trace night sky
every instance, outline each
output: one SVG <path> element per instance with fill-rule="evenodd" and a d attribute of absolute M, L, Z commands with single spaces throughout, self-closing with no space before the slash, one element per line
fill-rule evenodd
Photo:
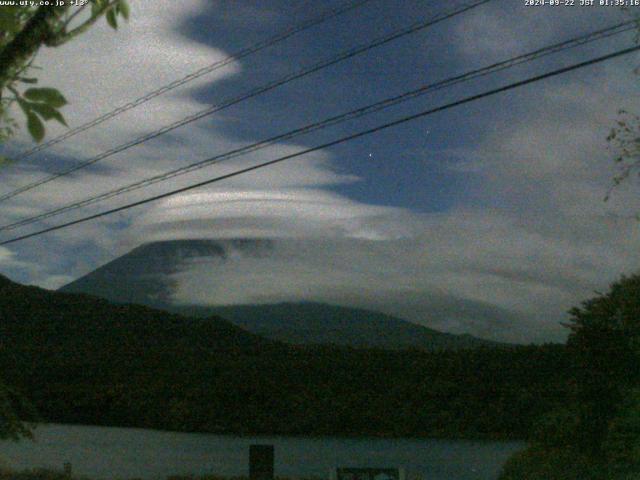
<path fill-rule="evenodd" d="M 638 111 L 638 55 L 632 54 L 443 112 L 366 137 L 126 212 L 0 248 L 0 271 L 17 281 L 55 289 L 146 242 L 167 239 L 272 238 L 280 246 L 275 257 L 263 262 L 240 260 L 213 275 L 206 262 L 188 264 L 178 276 L 177 303 L 234 303 L 311 300 L 375 308 L 440 330 L 519 342 L 564 340 L 567 310 L 638 266 L 638 185 L 633 180 L 621 186 L 607 203 L 602 200 L 616 172 L 607 136 L 621 108 Z M 7 201 L 0 207 L 2 225 L 438 81 L 622 21 L 635 13 L 611 7 L 526 7 L 524 0 L 497 0 L 229 108 L 87 168 Z M 71 102 L 62 110 L 71 128 L 318 14 L 323 9 L 345 5 L 346 1 L 241 0 L 131 1 L 132 19 L 115 33 L 103 21 L 87 34 L 61 48 L 41 50 L 36 62 L 41 85 L 59 88 Z M 0 193 L 7 192 L 217 103 L 463 3 L 410 0 L 371 0 L 367 4 L 203 77 L 3 170 Z M 291 153 L 518 80 L 633 45 L 633 31 L 427 95 L 400 105 L 95 205 L 11 232 L 0 232 L 2 240 Z M 33 145 L 23 131 L 3 148 L 9 157 Z M 48 123 L 48 139 L 64 132 L 65 128 Z M 226 288 L 219 287 L 222 272 Z"/>

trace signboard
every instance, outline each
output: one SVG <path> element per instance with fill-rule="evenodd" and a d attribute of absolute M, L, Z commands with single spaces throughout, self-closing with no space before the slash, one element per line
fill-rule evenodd
<path fill-rule="evenodd" d="M 396 468 L 336 468 L 336 480 L 403 480 L 404 475 L 401 475 L 402 473 L 400 469 Z"/>

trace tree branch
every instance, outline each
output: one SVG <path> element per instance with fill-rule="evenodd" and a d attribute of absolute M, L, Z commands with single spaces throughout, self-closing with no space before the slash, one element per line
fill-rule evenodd
<path fill-rule="evenodd" d="M 85 3 L 85 4 L 78 8 L 76 10 L 73 14 L 69 16 L 65 22 L 64 27 L 65 31 L 67 27 L 68 27 L 75 17 L 79 15 L 89 4 L 90 3 Z"/>
<path fill-rule="evenodd" d="M 52 34 L 51 27 L 52 23 L 56 20 L 63 14 L 67 7 L 55 7 L 41 6 L 27 23 L 23 29 L 0 51 L 0 91 L 9 83 L 13 80 L 14 76 L 18 69 L 34 55 L 43 43 L 46 43 Z"/>
<path fill-rule="evenodd" d="M 47 46 L 56 47 L 61 45 L 69 41 L 88 30 L 101 16 L 118 3 L 118 0 L 113 0 L 96 12 L 87 20 L 83 23 L 69 32 L 65 31 L 67 23 L 63 28 L 62 31 L 54 35 L 45 42 Z"/>

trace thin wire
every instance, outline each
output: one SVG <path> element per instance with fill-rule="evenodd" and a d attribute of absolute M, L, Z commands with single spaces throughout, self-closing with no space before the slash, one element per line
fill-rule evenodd
<path fill-rule="evenodd" d="M 87 130 L 138 106 L 152 99 L 187 83 L 255 53 L 283 41 L 296 34 L 369 3 L 372 0 L 360 0 L 339 8 L 326 10 L 319 15 L 305 21 L 300 24 L 261 41 L 249 47 L 243 49 L 217 62 L 211 64 L 146 94 L 107 113 L 102 115 L 91 121 L 74 128 L 61 135 L 28 150 L 19 155 L 15 160 L 16 162 L 59 143 L 77 134 Z"/>
<path fill-rule="evenodd" d="M 227 174 L 218 176 L 214 178 L 121 206 L 79 219 L 54 226 L 38 231 L 0 242 L 0 246 L 6 245 L 99 218 L 152 202 L 247 173 L 316 151 L 334 146 L 396 126 L 430 115 L 517 88 L 575 70 L 596 64 L 640 50 L 640 46 L 634 46 L 566 67 L 558 69 L 501 87 L 478 94 L 434 108 L 430 109 L 347 136 L 299 152 L 284 156 Z"/>
<path fill-rule="evenodd" d="M 472 4 L 457 8 L 449 12 L 431 17 L 381 37 L 374 41 L 339 54 L 309 67 L 287 75 L 277 80 L 256 88 L 195 113 L 180 120 L 129 142 L 120 145 L 65 170 L 50 175 L 40 180 L 31 183 L 0 196 L 0 202 L 7 200 L 32 189 L 87 167 L 116 154 L 172 131 L 180 127 L 201 119 L 244 101 L 343 61 L 364 53 L 398 39 L 424 29 L 478 7 L 493 0 L 479 0 Z"/>
<path fill-rule="evenodd" d="M 635 29 L 635 19 L 617 25 L 552 45 L 503 61 L 428 85 L 333 117 L 236 149 L 160 174 L 153 176 L 90 198 L 61 207 L 12 223 L 0 226 L 0 231 L 7 231 L 93 204 L 181 175 L 259 150 L 279 141 L 289 140 L 298 136 L 370 114 L 426 94 L 461 83 L 488 75 L 562 51 L 616 35 Z"/>

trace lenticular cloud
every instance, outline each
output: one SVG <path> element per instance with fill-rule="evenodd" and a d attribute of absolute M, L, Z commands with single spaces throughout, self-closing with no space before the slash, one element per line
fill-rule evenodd
<path fill-rule="evenodd" d="M 312 189 L 254 190 L 246 189 L 229 189 L 183 195 L 167 199 L 150 209 L 134 226 L 136 234 L 148 241 L 179 239 L 270 238 L 363 238 L 384 240 L 412 235 L 407 223 L 410 214 L 401 209 L 362 204 L 331 192 Z"/>

